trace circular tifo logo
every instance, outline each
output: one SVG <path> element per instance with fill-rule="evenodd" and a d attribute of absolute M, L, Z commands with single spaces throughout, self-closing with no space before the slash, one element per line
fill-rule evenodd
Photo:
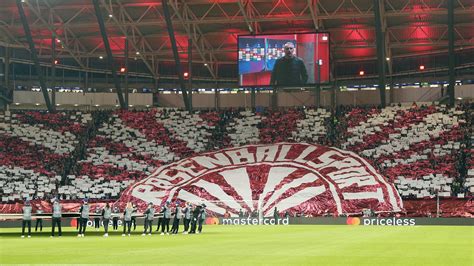
<path fill-rule="evenodd" d="M 325 213 L 335 213 L 339 214 L 360 212 L 368 206 L 375 211 L 394 212 L 400 211 L 402 207 L 401 200 L 394 186 L 390 184 L 367 162 L 354 153 L 319 145 L 282 143 L 269 145 L 255 145 L 226 149 L 215 152 L 202 154 L 160 167 L 153 174 L 128 188 L 122 195 L 120 202 L 135 201 L 152 202 L 156 205 L 161 205 L 167 201 L 189 202 L 195 204 L 205 204 L 207 211 L 220 216 L 227 212 L 231 217 L 237 217 L 240 211 L 251 213 L 257 212 L 266 217 L 272 216 L 275 207 L 280 213 L 289 210 L 297 212 L 304 210 L 306 214 L 319 215 Z"/>

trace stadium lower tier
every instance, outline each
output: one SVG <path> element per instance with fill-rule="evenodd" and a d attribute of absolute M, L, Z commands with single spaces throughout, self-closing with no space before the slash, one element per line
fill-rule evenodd
<path fill-rule="evenodd" d="M 246 213 L 261 212 L 264 216 L 273 213 L 275 208 L 282 213 L 313 216 L 335 215 L 357 215 L 367 208 L 381 215 L 408 211 L 401 199 L 423 199 L 434 202 L 438 194 L 442 199 L 449 198 L 471 199 L 474 188 L 474 170 L 472 166 L 472 147 L 471 106 L 446 107 L 442 105 L 416 106 L 393 106 L 382 109 L 370 107 L 343 108 L 330 112 L 324 109 L 298 109 L 253 111 L 235 110 L 190 113 L 174 109 L 83 113 L 74 111 L 51 115 L 37 111 L 0 113 L 0 192 L 2 204 L 21 205 L 25 199 L 57 199 L 73 202 L 86 198 L 99 201 L 109 200 L 121 209 L 130 200 L 142 210 L 150 201 L 158 207 L 166 201 L 200 203 L 204 201 L 214 216 L 235 216 L 241 211 Z"/>
<path fill-rule="evenodd" d="M 442 198 L 440 198 L 439 203 L 439 213 L 440 217 L 459 217 L 474 218 L 474 199 Z M 403 202 L 405 211 L 401 215 L 405 217 L 436 217 L 437 213 L 437 199 L 414 199 L 412 200 L 404 200 Z M 5 214 L 22 214 L 22 204 L 0 204 L 0 213 Z M 60 203 L 64 211 L 64 212 L 75 213 L 79 211 L 82 202 L 78 201 L 69 201 Z M 52 208 L 52 204 L 48 201 L 40 200 L 30 202 L 36 208 L 40 207 L 46 213 L 51 212 Z M 102 209 L 107 202 L 99 201 L 91 204 L 91 210 L 98 208 Z M 391 216 L 388 214 L 382 214 L 377 215 L 382 217 Z M 21 216 L 15 216 L 16 219 Z M 285 217 L 282 213 L 280 216 Z M 302 214 L 294 214 L 299 216 Z"/>

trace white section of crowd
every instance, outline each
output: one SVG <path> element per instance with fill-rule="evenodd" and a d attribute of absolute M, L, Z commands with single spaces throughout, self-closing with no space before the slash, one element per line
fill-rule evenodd
<path fill-rule="evenodd" d="M 441 174 L 434 175 L 423 176 L 422 179 L 414 179 L 406 178 L 402 176 L 398 176 L 394 183 L 401 196 L 405 196 L 414 195 L 418 198 L 422 198 L 427 197 L 434 198 L 439 192 L 439 196 L 443 196 L 449 197 L 451 194 L 451 185 L 453 181 L 453 178 L 450 178 Z"/>
<path fill-rule="evenodd" d="M 23 123 L 17 119 L 18 115 L 7 112 L 0 117 L 0 134 L 3 134 L 20 138 L 21 140 L 43 146 L 51 150 L 52 152 L 63 155 L 73 152 L 78 141 L 76 137 L 73 133 L 67 131 L 63 133 L 49 129 L 42 128 L 41 125 L 34 126 Z M 88 123 L 92 118 L 90 114 L 82 114 L 80 111 L 75 114 L 68 117 L 77 123 Z"/>
<path fill-rule="evenodd" d="M 53 196 L 56 189 L 57 183 L 61 180 L 61 176 L 49 177 L 36 172 L 33 170 L 29 170 L 19 167 L 14 167 L 0 166 L 0 184 L 1 198 L 2 202 L 6 202 L 20 200 L 27 198 L 31 198 L 32 196 L 43 197 Z"/>
<path fill-rule="evenodd" d="M 74 145 L 78 143 L 75 136 L 69 132 L 64 132 L 64 134 L 56 131 L 51 130 L 47 130 L 41 129 L 37 127 L 23 124 L 18 125 L 14 124 L 8 124 L 0 123 L 0 132 L 5 134 L 18 137 L 24 141 L 29 142 L 43 146 L 49 149 L 54 153 L 63 154 L 71 153 L 75 149 Z"/>
<path fill-rule="evenodd" d="M 86 160 L 80 162 L 89 162 L 97 166 L 97 165 L 112 164 L 120 168 L 125 168 L 130 171 L 140 171 L 149 174 L 151 173 L 148 165 L 144 162 L 136 162 L 127 158 L 131 154 L 127 154 L 115 155 L 109 154 L 109 151 L 104 147 L 97 147 L 88 149 L 88 156 Z"/>
<path fill-rule="evenodd" d="M 186 111 L 172 110 L 166 113 L 162 112 L 157 112 L 156 117 L 157 121 L 164 124 L 167 129 L 175 133 L 176 138 L 187 143 L 186 146 L 196 152 L 202 152 L 206 150 L 209 137 L 213 134 L 209 131 L 213 128 L 207 124 L 203 119 L 199 117 L 198 113 L 192 114 Z"/>
<path fill-rule="evenodd" d="M 58 193 L 65 196 L 63 198 L 68 200 L 72 199 L 97 198 L 101 199 L 108 198 L 115 198 L 119 196 L 122 190 L 126 188 L 131 184 L 135 182 L 135 180 L 125 180 L 121 181 L 113 180 L 108 180 L 102 177 L 94 179 L 87 176 L 76 176 L 72 175 L 68 177 L 70 181 L 70 185 L 67 185 L 59 187 Z"/>
<path fill-rule="evenodd" d="M 305 141 L 313 142 L 317 142 L 319 138 L 320 138 L 326 135 L 327 131 L 325 123 L 325 120 L 331 116 L 330 112 L 321 108 L 315 109 L 317 110 L 311 109 L 305 109 L 304 111 L 305 115 L 305 119 L 299 120 L 297 123 L 297 127 L 296 131 L 292 132 L 293 139 L 296 141 L 306 142 Z"/>
<path fill-rule="evenodd" d="M 410 145 L 424 141 L 429 141 L 431 137 L 438 137 L 443 133 L 449 131 L 454 126 L 458 126 L 459 122 L 454 109 L 449 109 L 446 114 L 439 112 L 427 115 L 421 123 L 413 124 L 408 127 L 403 127 L 398 129 L 399 133 L 390 134 L 388 140 L 383 144 L 373 149 L 369 149 L 362 151 L 363 155 L 370 157 L 378 158 L 383 155 L 387 155 L 404 150 L 410 150 Z M 439 148 L 435 148 L 434 152 L 439 154 Z M 459 142 L 457 144 L 457 148 L 459 148 Z"/>
<path fill-rule="evenodd" d="M 174 153 L 170 151 L 168 147 L 160 145 L 154 142 L 148 141 L 145 135 L 138 130 L 126 126 L 123 122 L 115 113 L 112 117 L 114 122 L 110 123 L 104 123 L 99 130 L 100 134 L 101 135 L 114 141 L 119 142 L 124 144 L 128 147 L 133 149 L 134 152 L 139 154 L 146 155 L 152 155 L 154 160 L 160 160 L 166 162 L 178 159 Z M 99 156 L 103 156 L 102 155 L 99 151 Z"/>
<path fill-rule="evenodd" d="M 234 146 L 242 146 L 248 144 L 255 144 L 259 142 L 259 130 L 257 126 L 262 120 L 261 116 L 257 115 L 250 111 L 244 111 L 240 113 L 241 118 L 234 119 L 234 121 L 229 123 L 227 129 L 230 133 L 228 134 L 231 139 L 231 144 Z"/>
<path fill-rule="evenodd" d="M 346 148 L 350 145 L 355 145 L 355 144 L 364 142 L 363 137 L 370 134 L 381 131 L 381 127 L 388 125 L 388 122 L 396 118 L 396 112 L 400 110 L 406 110 L 410 107 L 403 106 L 401 107 L 395 106 L 393 107 L 388 107 L 384 109 L 380 113 L 372 114 L 369 119 L 365 122 L 361 123 L 354 127 L 348 128 L 348 132 L 352 133 L 352 137 L 349 137 L 346 142 L 342 144 L 342 148 Z"/>

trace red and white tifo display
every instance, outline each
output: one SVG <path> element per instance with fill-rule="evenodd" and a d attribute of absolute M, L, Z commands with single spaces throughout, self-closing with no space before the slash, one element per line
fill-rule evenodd
<path fill-rule="evenodd" d="M 275 206 L 279 212 L 289 211 L 298 213 L 303 212 L 307 215 L 338 214 L 350 214 L 359 213 L 368 207 L 378 213 L 385 212 L 389 213 L 402 211 L 403 207 L 401 199 L 395 187 L 389 183 L 366 161 L 354 153 L 324 146 L 301 143 L 280 143 L 267 145 L 252 145 L 200 154 L 159 168 L 148 177 L 130 186 L 122 195 L 118 203 L 121 205 L 129 201 L 136 202 L 140 207 L 152 201 L 155 205 L 161 205 L 168 201 L 190 202 L 194 204 L 206 204 L 207 210 L 218 215 L 224 215 L 227 211 L 232 216 L 237 216 L 240 210 L 251 212 L 257 211 L 266 216 L 272 215 Z"/>

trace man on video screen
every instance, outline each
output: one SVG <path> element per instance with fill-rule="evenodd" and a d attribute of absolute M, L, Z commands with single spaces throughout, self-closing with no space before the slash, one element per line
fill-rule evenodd
<path fill-rule="evenodd" d="M 270 85 L 277 86 L 300 86 L 306 84 L 308 79 L 308 75 L 303 60 L 295 55 L 294 54 L 294 44 L 288 41 L 284 46 L 284 50 L 285 54 L 284 56 L 276 60 L 272 73 L 271 78 Z"/>

